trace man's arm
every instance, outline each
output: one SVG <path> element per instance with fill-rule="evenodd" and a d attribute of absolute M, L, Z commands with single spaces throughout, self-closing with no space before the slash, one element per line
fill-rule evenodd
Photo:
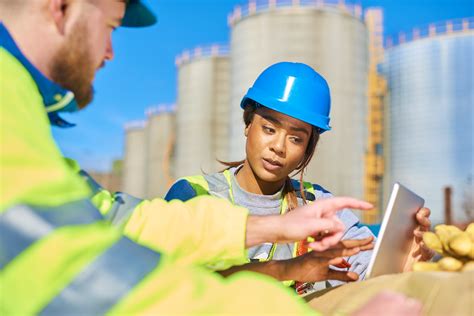
<path fill-rule="evenodd" d="M 139 243 L 172 255 L 177 261 L 185 263 L 204 264 L 221 263 L 220 268 L 224 268 L 234 265 L 246 263 L 245 239 L 248 211 L 244 208 L 233 205 L 228 201 L 207 196 L 200 196 L 185 202 L 175 200 L 168 202 L 162 199 L 156 199 L 149 201 L 144 201 L 136 208 L 124 227 L 124 234 Z"/>
<path fill-rule="evenodd" d="M 208 264 L 221 263 L 216 269 L 223 270 L 231 266 L 246 263 L 247 258 L 245 249 L 263 242 L 281 243 L 302 240 L 326 231 L 326 236 L 320 240 L 309 244 L 312 249 L 321 251 L 337 244 L 342 234 L 344 227 L 335 215 L 337 210 L 349 206 L 355 208 L 364 209 L 371 208 L 370 204 L 349 198 L 333 198 L 299 208 L 282 216 L 248 216 L 248 210 L 239 206 L 235 206 L 226 200 L 207 196 L 202 196 L 190 200 L 185 203 L 175 200 L 168 203 L 161 199 L 142 202 L 133 213 L 126 225 L 124 231 L 127 236 L 140 243 L 148 246 L 174 255 L 181 260 L 188 263 Z"/>

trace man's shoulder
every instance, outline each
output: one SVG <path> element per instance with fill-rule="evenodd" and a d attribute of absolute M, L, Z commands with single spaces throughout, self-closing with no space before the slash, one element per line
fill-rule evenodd
<path fill-rule="evenodd" d="M 7 106 L 9 102 L 20 98 L 25 100 L 25 103 L 31 104 L 32 103 L 36 103 L 40 105 L 42 101 L 41 96 L 33 79 L 27 69 L 22 65 L 20 61 L 2 47 L 0 47 L 0 69 L 1 77 L 0 75 L 2 89 L 0 91 L 2 99 L 1 103 L 2 107 Z"/>

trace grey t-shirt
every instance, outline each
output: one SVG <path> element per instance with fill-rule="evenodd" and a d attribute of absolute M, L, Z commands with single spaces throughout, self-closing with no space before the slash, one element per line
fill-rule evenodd
<path fill-rule="evenodd" d="M 235 203 L 248 209 L 250 214 L 255 215 L 277 215 L 281 213 L 281 198 L 283 187 L 276 193 L 272 195 L 265 195 L 250 193 L 241 188 L 235 177 L 235 173 L 240 168 L 231 168 L 230 171 L 231 177 L 232 191 Z M 271 251 L 272 243 L 265 243 L 248 249 L 248 257 L 251 259 L 267 259 Z M 294 244 L 277 244 L 275 250 L 273 259 L 278 260 L 291 258 Z"/>

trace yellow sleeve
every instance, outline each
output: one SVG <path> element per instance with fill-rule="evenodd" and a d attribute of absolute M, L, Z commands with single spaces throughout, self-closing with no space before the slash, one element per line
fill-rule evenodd
<path fill-rule="evenodd" d="M 168 258 L 163 258 L 158 268 L 153 272 L 135 289 L 107 314 L 112 315 L 311 315 L 315 316 L 319 315 L 301 298 L 280 283 L 267 276 L 251 272 L 240 272 L 228 278 L 224 278 L 215 273 L 200 267 L 180 265 Z"/>
<path fill-rule="evenodd" d="M 235 206 L 226 200 L 207 196 L 200 196 L 185 202 L 175 200 L 168 202 L 161 199 L 155 199 L 151 201 L 144 201 L 135 209 L 124 230 L 125 235 L 141 244 L 166 253 L 174 257 L 177 262 L 189 264 L 213 264 L 219 261 L 219 268 L 223 269 L 231 266 L 243 264 L 247 261 L 245 246 L 245 237 L 248 212 L 245 208 Z"/>

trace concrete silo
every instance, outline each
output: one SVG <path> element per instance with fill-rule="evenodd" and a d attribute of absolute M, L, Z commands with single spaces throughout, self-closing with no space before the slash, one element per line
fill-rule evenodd
<path fill-rule="evenodd" d="M 147 198 L 163 197 L 169 188 L 173 181 L 171 174 L 171 162 L 175 135 L 175 128 L 174 124 L 175 118 L 174 109 L 174 105 L 163 105 L 147 109 L 146 113 L 148 118 L 146 129 L 146 194 Z"/>
<path fill-rule="evenodd" d="M 178 70 L 178 89 L 176 119 L 176 145 L 174 171 L 176 177 L 198 174 L 202 172 L 216 172 L 220 167 L 215 159 L 226 159 L 228 134 L 229 82 L 229 65 L 228 50 L 226 46 L 213 45 L 208 47 L 198 47 L 191 51 L 186 51 L 175 59 Z"/>
<path fill-rule="evenodd" d="M 125 144 L 124 151 L 123 174 L 123 179 L 122 183 L 124 192 L 143 199 L 146 195 L 146 138 L 145 131 L 146 121 L 134 121 L 126 124 L 125 127 Z"/>
<path fill-rule="evenodd" d="M 435 223 L 443 221 L 444 198 L 443 193 L 444 187 L 449 186 L 453 189 L 452 204 L 456 220 L 466 219 L 463 210 L 470 207 L 471 215 L 474 216 L 472 207 L 472 178 L 474 173 L 473 144 L 474 69 L 473 65 L 474 47 L 474 18 L 444 22 L 415 30 L 410 34 L 401 33 L 395 41 L 388 41 L 385 56 L 384 70 L 388 82 L 389 96 L 387 110 L 389 114 L 387 139 L 388 155 L 387 165 L 389 174 L 386 182 L 387 186 L 398 180 L 425 198 L 427 204 L 432 210 L 432 218 Z"/>
<path fill-rule="evenodd" d="M 368 53 L 368 32 L 363 20 L 360 6 L 346 4 L 342 1 L 285 1 L 269 0 L 267 1 L 250 1 L 248 5 L 236 7 L 228 18 L 231 29 L 231 74 L 230 159 L 235 160 L 244 158 L 244 144 L 242 112 L 239 106 L 241 99 L 256 78 L 267 66 L 279 61 L 293 61 L 307 63 L 324 76 L 330 85 L 332 97 L 331 123 L 333 130 L 322 135 L 318 148 L 306 175 L 305 179 L 321 184 L 336 195 L 348 195 L 363 198 L 364 160 L 367 135 L 367 95 Z"/>

